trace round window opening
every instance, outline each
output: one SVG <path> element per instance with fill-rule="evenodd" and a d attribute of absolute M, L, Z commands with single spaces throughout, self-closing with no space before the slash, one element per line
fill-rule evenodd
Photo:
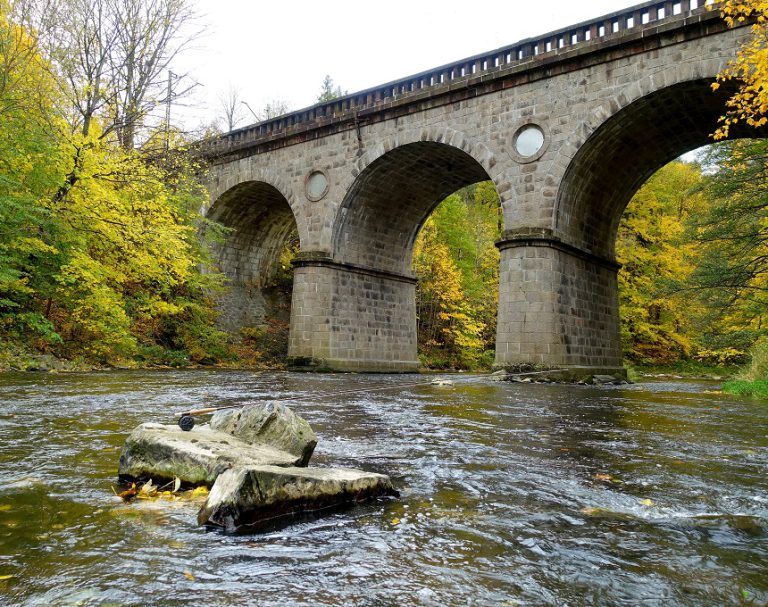
<path fill-rule="evenodd" d="M 526 125 L 519 130 L 515 139 L 515 149 L 520 156 L 524 158 L 529 158 L 534 156 L 540 152 L 544 146 L 545 138 L 543 130 L 536 125 Z"/>
<path fill-rule="evenodd" d="M 312 201 L 318 201 L 324 197 L 327 193 L 329 188 L 328 180 L 325 174 L 321 171 L 314 171 L 307 177 L 306 184 L 306 193 L 308 198 Z"/>

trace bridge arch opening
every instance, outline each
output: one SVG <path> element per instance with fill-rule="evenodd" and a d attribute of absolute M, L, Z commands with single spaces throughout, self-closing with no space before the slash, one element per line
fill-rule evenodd
<path fill-rule="evenodd" d="M 618 235 L 627 238 L 626 227 L 620 233 L 620 225 L 631 200 L 660 170 L 668 172 L 670 163 L 684 154 L 713 143 L 711 136 L 725 107 L 725 101 L 734 91 L 736 85 L 724 86 L 714 93 L 711 87 L 713 79 L 699 79 L 662 88 L 631 103 L 616 112 L 593 131 L 572 159 L 560 184 L 552 230 L 556 240 L 571 248 L 560 265 L 568 268 L 552 293 L 558 304 L 553 324 L 555 334 L 560 334 L 560 356 L 567 364 L 576 365 L 596 360 L 610 369 L 621 365 L 623 353 L 630 352 L 627 339 L 631 330 L 626 317 L 620 319 L 618 282 L 628 289 L 628 273 L 621 274 L 616 260 Z M 664 341 L 684 352 L 685 335 L 667 335 L 663 340 L 636 344 L 635 352 L 640 358 Z M 648 335 L 664 329 L 661 308 L 647 302 L 652 309 L 642 311 L 638 318 L 648 313 L 643 331 Z M 742 124 L 731 130 L 731 139 L 763 137 L 765 133 Z M 661 282 L 671 277 L 662 275 L 667 269 L 660 267 L 650 281 Z M 638 214 L 634 204 L 629 214 Z"/>
<path fill-rule="evenodd" d="M 713 79 L 699 79 L 666 87 L 644 96 L 618 111 L 604 122 L 587 138 L 571 161 L 560 184 L 554 220 L 554 233 L 569 243 L 605 259 L 614 260 L 616 236 L 623 212 L 634 195 L 651 176 L 668 163 L 686 153 L 712 143 L 711 135 L 717 127 L 718 118 L 724 113 L 725 102 L 735 90 L 735 85 L 723 86 L 714 93 L 711 87 Z M 751 127 L 738 125 L 730 132 L 733 138 L 754 137 L 756 133 Z"/>
<path fill-rule="evenodd" d="M 493 181 L 484 181 L 464 188 L 450 195 L 437 206 L 420 229 L 414 248 L 412 269 L 417 279 L 417 327 L 419 359 L 424 367 L 434 369 L 488 370 L 493 364 L 495 356 L 500 254 L 496 244 L 501 237 L 503 221 L 501 203 Z"/>
<path fill-rule="evenodd" d="M 430 141 L 420 141 L 399 146 L 379 157 L 362 171 L 344 198 L 334 231 L 334 260 L 404 275 L 410 275 L 414 241 L 421 227 L 438 204 L 451 194 L 469 185 L 490 180 L 489 175 L 480 163 L 468 153 L 452 145 Z"/>
<path fill-rule="evenodd" d="M 237 341 L 243 336 L 246 329 L 270 328 L 287 334 L 290 311 L 292 276 L 289 263 L 282 258 L 291 247 L 298 248 L 298 232 L 294 214 L 285 196 L 273 185 L 259 181 L 247 181 L 232 187 L 218 198 L 207 213 L 207 218 L 224 226 L 226 230 L 222 239 L 214 248 L 214 259 L 225 277 L 227 290 L 221 295 L 218 307 L 220 311 L 219 325 Z"/>
<path fill-rule="evenodd" d="M 486 169 L 473 155 L 456 146 L 435 141 L 416 141 L 397 146 L 378 157 L 362 170 L 344 197 L 334 225 L 332 255 L 329 260 L 303 260 L 297 265 L 295 283 L 300 290 L 310 292 L 324 307 L 315 314 L 304 309 L 292 322 L 291 349 L 293 353 L 324 361 L 329 367 L 340 370 L 397 371 L 409 372 L 418 370 L 416 293 L 417 281 L 412 269 L 414 247 L 419 231 L 437 206 L 450 195 L 468 186 L 491 181 Z M 294 301 L 307 301 L 309 296 L 302 295 Z"/>

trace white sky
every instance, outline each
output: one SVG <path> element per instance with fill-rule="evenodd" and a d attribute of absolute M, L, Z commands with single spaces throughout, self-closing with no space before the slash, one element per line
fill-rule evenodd
<path fill-rule="evenodd" d="M 480 2 L 445 0 L 392 0 L 368 2 L 285 0 L 281 2 L 234 0 L 197 0 L 203 34 L 192 49 L 180 56 L 179 72 L 187 72 L 200 84 L 192 96 L 174 106 L 172 121 L 182 119 L 187 129 L 210 123 L 222 114 L 220 99 L 232 85 L 257 113 L 274 100 L 285 100 L 293 110 L 314 104 L 325 75 L 329 74 L 342 89 L 351 93 L 490 50 L 628 7 L 638 3 L 625 0 L 487 0 Z M 255 121 L 246 108 L 242 106 L 244 126 Z"/>

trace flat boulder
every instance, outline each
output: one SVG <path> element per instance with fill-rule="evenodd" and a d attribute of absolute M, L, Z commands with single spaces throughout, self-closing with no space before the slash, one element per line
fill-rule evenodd
<path fill-rule="evenodd" d="M 398 496 L 388 476 L 351 469 L 280 467 L 269 465 L 233 467 L 220 475 L 210 492 L 207 501 L 198 513 L 198 523 L 222 528 L 231 533 L 246 525 L 251 531 L 276 526 L 295 518 L 322 510 L 360 501 L 379 496 Z"/>
<path fill-rule="evenodd" d="M 171 481 L 176 477 L 186 484 L 211 486 L 222 473 L 234 467 L 253 466 L 300 466 L 306 456 L 288 452 L 267 444 L 250 444 L 230 434 L 216 430 L 208 426 L 196 427 L 186 433 L 176 426 L 146 423 L 134 429 L 127 439 L 120 456 L 118 472 L 120 479 L 129 481 L 150 478 L 156 481 Z"/>
<path fill-rule="evenodd" d="M 304 466 L 308 464 L 317 442 L 317 438 L 309 423 L 284 405 L 277 403 L 269 403 L 261 405 L 251 405 L 240 408 L 219 411 L 214 414 L 210 423 L 211 428 L 231 435 L 247 443 L 258 445 L 266 445 L 299 457 L 299 466 Z"/>

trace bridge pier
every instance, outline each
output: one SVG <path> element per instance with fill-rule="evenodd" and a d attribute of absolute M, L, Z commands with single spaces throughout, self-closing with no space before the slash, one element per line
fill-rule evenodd
<path fill-rule="evenodd" d="M 337 371 L 414 373 L 418 368 L 415 299 L 416 280 L 411 277 L 333 261 L 322 254 L 302 253 L 294 263 L 294 284 L 292 300 L 289 358 L 296 367 Z"/>
<path fill-rule="evenodd" d="M 591 369 L 595 372 L 623 372 L 620 340 L 617 280 L 619 265 L 568 244 L 553 236 L 549 229 L 506 232 L 504 239 L 497 243 L 501 256 L 496 359 L 496 366 L 502 369 L 531 364 L 545 368 Z"/>

